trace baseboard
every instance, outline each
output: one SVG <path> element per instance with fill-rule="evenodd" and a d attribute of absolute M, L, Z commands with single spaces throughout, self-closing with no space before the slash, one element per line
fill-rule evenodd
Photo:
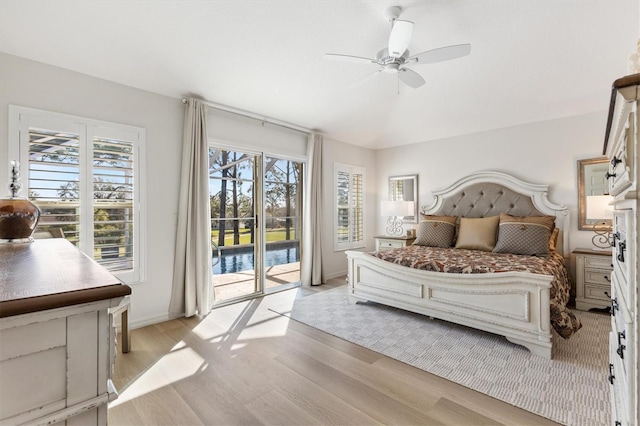
<path fill-rule="evenodd" d="M 325 275 L 325 280 L 328 280 L 343 277 L 347 275 L 347 270 L 343 270 L 345 271 L 340 271 Z"/>
<path fill-rule="evenodd" d="M 137 319 L 133 321 L 130 321 L 129 325 L 130 329 L 134 329 L 156 324 L 167 321 L 184 316 L 185 315 L 171 315 L 168 313 L 163 314 L 155 316 L 151 316 Z"/>

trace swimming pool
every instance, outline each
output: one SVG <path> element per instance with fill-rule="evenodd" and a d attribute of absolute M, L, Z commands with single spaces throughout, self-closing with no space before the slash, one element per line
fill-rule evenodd
<path fill-rule="evenodd" d="M 232 273 L 254 269 L 254 256 L 253 251 L 246 253 L 239 252 L 229 253 L 223 253 L 221 257 L 220 262 L 213 266 L 213 275 Z M 283 264 L 291 263 L 299 261 L 299 251 L 297 246 L 293 247 L 269 250 L 265 251 L 265 262 L 266 266 L 273 266 Z M 213 262 L 217 261 L 217 256 L 214 255 Z"/>

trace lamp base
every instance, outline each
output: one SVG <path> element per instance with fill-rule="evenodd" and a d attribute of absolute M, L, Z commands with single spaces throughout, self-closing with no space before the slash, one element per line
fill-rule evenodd
<path fill-rule="evenodd" d="M 399 217 L 393 216 L 388 219 L 386 231 L 388 236 L 400 236 L 404 234 L 403 223 L 402 219 Z"/>
<path fill-rule="evenodd" d="M 613 244 L 613 240 L 612 235 L 610 229 L 594 229 L 595 234 L 592 239 L 592 243 L 594 247 L 594 250 L 611 250 Z"/>

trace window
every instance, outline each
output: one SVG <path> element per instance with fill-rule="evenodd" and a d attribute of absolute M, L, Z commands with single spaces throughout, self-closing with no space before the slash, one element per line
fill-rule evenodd
<path fill-rule="evenodd" d="M 23 185 L 23 196 L 27 196 L 41 208 L 41 214 L 38 230 L 61 228 L 66 238 L 125 282 L 135 282 L 143 279 L 141 256 L 141 249 L 144 235 L 140 219 L 143 207 L 141 200 L 142 175 L 140 169 L 144 153 L 144 129 L 25 108 L 10 106 L 10 159 L 20 159 Z"/>
<path fill-rule="evenodd" d="M 364 222 L 364 195 L 365 169 L 361 167 L 335 163 L 334 166 L 334 183 L 335 219 L 334 250 L 338 251 L 353 248 L 365 247 Z"/>

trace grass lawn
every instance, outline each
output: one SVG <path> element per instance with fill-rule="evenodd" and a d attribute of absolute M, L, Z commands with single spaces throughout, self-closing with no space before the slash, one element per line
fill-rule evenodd
<path fill-rule="evenodd" d="M 286 241 L 286 233 L 284 228 L 275 228 L 266 230 L 266 242 L 279 241 Z M 240 229 L 240 235 L 239 244 L 250 244 L 250 231 L 246 229 Z M 226 230 L 225 235 L 225 246 L 229 246 L 233 245 L 234 237 L 232 230 Z M 219 234 L 219 230 L 212 230 L 212 239 L 217 245 Z M 295 231 L 292 229 L 290 233 L 290 239 L 295 239 Z"/>

